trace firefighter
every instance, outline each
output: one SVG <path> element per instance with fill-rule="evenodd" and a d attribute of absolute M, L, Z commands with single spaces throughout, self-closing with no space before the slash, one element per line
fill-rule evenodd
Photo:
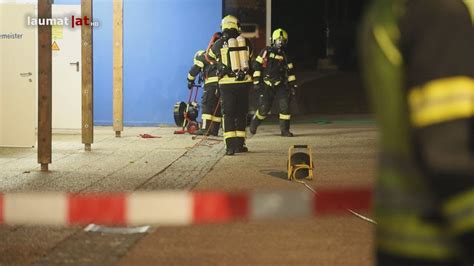
<path fill-rule="evenodd" d="M 245 144 L 248 107 L 248 97 L 250 88 L 252 84 L 252 77 L 249 63 L 252 55 L 252 49 L 248 40 L 240 35 L 240 27 L 238 19 L 234 16 L 228 15 L 222 19 L 221 25 L 222 33 L 222 37 L 209 49 L 208 53 L 211 58 L 217 62 L 218 69 L 219 83 L 223 111 L 224 137 L 226 145 L 226 155 L 233 155 L 234 153 L 247 152 L 248 150 Z"/>
<path fill-rule="evenodd" d="M 222 120 L 221 109 L 219 102 L 220 96 L 218 86 L 217 68 L 213 61 L 211 61 L 205 51 L 201 50 L 194 55 L 194 63 L 188 74 L 188 89 L 192 89 L 194 85 L 196 77 L 200 72 L 204 80 L 204 88 L 201 102 L 202 110 L 202 128 L 196 132 L 196 135 L 209 135 L 218 136 L 218 134 Z M 209 46 L 211 46 L 215 41 L 221 37 L 221 33 L 217 32 L 212 36 Z"/>
<path fill-rule="evenodd" d="M 378 265 L 472 265 L 474 261 L 474 42 L 474 29 L 468 6 L 474 10 L 472 1 L 452 0 L 386 0 L 374 2 L 368 12 L 361 31 L 361 54 L 363 61 L 364 76 L 381 131 L 381 155 L 375 200 L 375 211 L 377 219 L 376 239 Z"/>
<path fill-rule="evenodd" d="M 254 81 L 254 88 L 257 92 L 259 96 L 258 103 L 258 107 L 253 117 L 249 128 L 251 133 L 256 134 L 257 128 L 266 117 L 271 108 L 275 96 L 278 96 L 280 112 L 279 116 L 280 122 L 281 136 L 290 137 L 294 137 L 290 130 L 290 122 L 291 116 L 289 108 L 290 100 L 295 94 L 297 86 L 296 79 L 294 72 L 294 67 L 286 55 L 284 49 L 288 40 L 288 33 L 282 29 L 277 29 L 272 34 L 272 44 L 261 51 L 259 55 L 253 63 L 254 71 L 253 75 Z"/>

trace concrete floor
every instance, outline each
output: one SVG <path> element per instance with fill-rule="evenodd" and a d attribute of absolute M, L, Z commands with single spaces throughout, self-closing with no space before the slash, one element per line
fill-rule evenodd
<path fill-rule="evenodd" d="M 374 181 L 376 153 L 376 129 L 374 125 L 354 122 L 321 125 L 310 123 L 296 123 L 293 127 L 296 138 L 281 138 L 278 134 L 278 126 L 270 123 L 262 126 L 257 134 L 247 141 L 250 153 L 223 158 L 224 148 L 222 142 L 212 142 L 190 149 L 197 142 L 188 135 L 172 135 L 174 128 L 126 128 L 122 138 L 116 139 L 111 128 L 103 127 L 96 129 L 96 141 L 91 152 L 84 152 L 79 135 L 69 132 L 54 135 L 53 162 L 50 173 L 38 172 L 35 149 L 12 149 L 0 148 L 0 192 L 23 191 L 62 191 L 83 192 L 173 189 L 200 190 L 283 189 L 306 189 L 302 185 L 285 180 L 288 146 L 295 144 L 310 144 L 313 148 L 316 169 L 315 180 L 307 182 L 316 189 L 324 187 L 371 186 Z M 85 232 L 80 228 L 57 228 L 10 226 L 0 226 L 0 265 L 241 265 L 373 265 L 372 251 L 374 226 L 351 215 L 339 216 L 327 216 L 313 219 L 279 220 L 219 225 L 207 225 L 184 227 L 159 227 L 146 234 L 124 235 Z M 137 137 L 140 132 L 163 136 L 158 139 L 142 139 Z"/>

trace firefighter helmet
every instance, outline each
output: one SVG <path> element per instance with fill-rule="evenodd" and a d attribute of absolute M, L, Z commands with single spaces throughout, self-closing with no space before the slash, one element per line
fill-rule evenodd
<path fill-rule="evenodd" d="M 279 48 L 285 46 L 288 40 L 288 35 L 286 31 L 280 28 L 278 29 L 276 29 L 272 34 L 272 44 Z"/>
<path fill-rule="evenodd" d="M 239 22 L 237 18 L 231 15 L 227 15 L 222 19 L 221 26 L 222 31 L 232 29 L 236 29 L 234 30 L 240 31 L 240 26 Z"/>

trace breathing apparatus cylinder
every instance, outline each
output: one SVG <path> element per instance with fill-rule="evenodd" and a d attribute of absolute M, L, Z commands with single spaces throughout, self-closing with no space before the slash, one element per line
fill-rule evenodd
<path fill-rule="evenodd" d="M 241 69 L 239 53 L 238 51 L 233 51 L 231 50 L 229 51 L 230 57 L 231 70 L 236 73 L 237 72 Z M 228 41 L 228 47 L 231 48 L 236 48 L 238 47 L 238 43 L 236 39 L 234 38 L 230 38 Z"/>
<path fill-rule="evenodd" d="M 249 51 L 246 49 L 239 51 L 240 67 L 241 70 L 244 71 L 248 71 L 249 67 Z M 238 47 L 245 48 L 246 48 L 246 41 L 244 37 L 240 35 L 237 38 Z"/>

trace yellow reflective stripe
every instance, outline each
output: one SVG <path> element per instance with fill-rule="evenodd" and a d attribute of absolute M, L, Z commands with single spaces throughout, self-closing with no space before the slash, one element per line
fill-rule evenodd
<path fill-rule="evenodd" d="M 286 66 L 288 66 L 288 69 L 293 69 L 294 67 L 292 63 L 290 63 Z"/>
<path fill-rule="evenodd" d="M 236 131 L 236 135 L 237 137 L 241 137 L 245 138 L 246 136 L 246 131 Z"/>
<path fill-rule="evenodd" d="M 469 191 L 461 194 L 451 199 L 443 206 L 443 210 L 446 215 L 450 218 L 452 226 L 452 233 L 457 234 L 472 230 L 474 229 L 474 189 Z"/>
<path fill-rule="evenodd" d="M 237 135 L 235 131 L 230 131 L 232 132 L 224 132 L 223 137 L 224 135 L 224 139 L 233 138 L 237 137 Z"/>
<path fill-rule="evenodd" d="M 421 221 L 416 217 L 408 215 L 398 215 L 400 216 L 382 217 L 378 218 L 377 233 L 377 246 L 382 250 L 387 251 L 392 254 L 394 253 L 409 257 L 427 258 L 434 259 L 445 259 L 455 256 L 455 250 L 446 233 L 438 227 Z"/>
<path fill-rule="evenodd" d="M 444 212 L 449 215 L 456 214 L 454 213 L 460 212 L 467 208 L 472 208 L 474 205 L 474 190 L 470 190 L 470 191 L 464 193 L 453 198 L 446 203 L 443 207 Z"/>
<path fill-rule="evenodd" d="M 222 118 L 220 117 L 213 116 L 211 120 L 214 122 L 221 123 L 222 122 Z"/>
<path fill-rule="evenodd" d="M 267 117 L 265 116 L 260 114 L 258 109 L 255 114 L 255 115 L 259 120 L 263 120 Z"/>
<path fill-rule="evenodd" d="M 284 59 L 284 57 L 279 55 L 276 55 L 275 58 L 276 60 L 280 60 L 280 61 Z"/>
<path fill-rule="evenodd" d="M 388 240 L 390 239 L 379 239 L 377 242 L 377 247 L 381 250 L 385 251 L 390 254 L 396 253 L 405 257 L 414 257 L 430 259 L 448 259 L 453 257 L 456 255 L 455 251 L 448 246 L 436 243 L 431 244 L 423 242 L 418 243 L 411 241 L 401 241 L 398 239 Z"/>
<path fill-rule="evenodd" d="M 393 65 L 400 65 L 403 61 L 402 55 L 396 46 L 390 38 L 390 37 L 386 29 L 382 26 L 379 25 L 374 27 L 373 32 L 375 39 L 385 55 Z"/>
<path fill-rule="evenodd" d="M 223 78 L 219 80 L 219 84 L 235 84 L 246 83 L 250 83 L 252 82 L 252 78 L 248 75 L 247 75 L 246 79 L 242 80 L 243 81 L 238 81 L 233 77 L 224 76 Z"/>
<path fill-rule="evenodd" d="M 256 77 L 260 77 L 261 75 L 261 71 L 255 71 L 253 75 L 254 79 Z"/>
<path fill-rule="evenodd" d="M 260 83 L 259 80 L 256 80 L 252 83 L 256 85 Z"/>
<path fill-rule="evenodd" d="M 474 229 L 474 213 L 473 215 L 452 221 L 451 222 L 452 226 L 451 227 L 451 233 L 455 234 L 456 235 L 462 234 L 466 232 L 472 232 Z"/>
<path fill-rule="evenodd" d="M 227 47 L 223 47 L 225 48 L 221 48 L 221 60 L 223 64 L 227 66 L 229 65 L 228 62 L 228 52 L 229 48 Z"/>
<path fill-rule="evenodd" d="M 422 127 L 451 120 L 470 117 L 474 115 L 474 79 L 467 77 L 454 77 L 452 78 L 440 79 L 428 83 L 423 87 L 415 89 L 410 92 L 408 97 L 411 110 L 411 119 L 414 125 L 418 127 Z"/>
<path fill-rule="evenodd" d="M 195 80 L 195 77 L 188 73 L 188 77 L 187 75 L 188 80 L 192 80 L 191 81 Z"/>
<path fill-rule="evenodd" d="M 218 77 L 209 77 L 205 80 L 205 84 L 213 83 L 218 82 L 219 78 L 218 80 Z"/>
<path fill-rule="evenodd" d="M 296 76 L 294 75 L 290 75 L 288 78 L 288 80 L 289 82 L 294 81 L 296 80 Z"/>
<path fill-rule="evenodd" d="M 208 55 L 214 59 L 216 59 L 216 55 L 215 54 L 212 50 L 213 49 L 209 49 L 208 51 Z"/>
<path fill-rule="evenodd" d="M 209 114 L 202 114 L 201 118 L 204 120 L 209 120 L 211 121 L 220 123 L 222 120 L 222 118 L 221 117 L 217 117 Z"/>
<path fill-rule="evenodd" d="M 269 82 L 271 81 L 265 80 L 264 79 L 264 83 L 271 87 L 274 86 L 276 86 L 280 84 L 281 82 L 282 81 L 278 81 L 274 83 Z"/>
<path fill-rule="evenodd" d="M 464 0 L 465 3 L 467 7 L 470 12 L 471 18 L 474 25 L 474 0 Z"/>
<path fill-rule="evenodd" d="M 444 235 L 444 232 L 437 226 L 425 222 L 420 220 L 418 216 L 406 214 L 401 214 L 391 215 L 381 214 L 378 220 L 378 227 L 381 231 L 381 233 L 400 235 L 410 237 L 420 237 L 434 239 L 438 238 Z"/>
<path fill-rule="evenodd" d="M 201 120 L 212 120 L 213 116 L 209 114 L 202 114 L 201 118 L 203 119 Z"/>
<path fill-rule="evenodd" d="M 200 67 L 200 68 L 204 68 L 204 63 L 198 60 L 194 60 L 194 64 Z"/>
<path fill-rule="evenodd" d="M 232 22 L 226 22 L 228 23 L 224 23 L 221 25 L 222 29 L 237 29 L 237 30 L 239 29 L 236 23 Z"/>
<path fill-rule="evenodd" d="M 263 63 L 263 58 L 260 56 L 259 55 L 256 59 L 256 63 L 257 62 L 261 64 Z"/>
<path fill-rule="evenodd" d="M 291 119 L 291 115 L 279 114 L 279 119 L 284 120 L 290 120 Z"/>

